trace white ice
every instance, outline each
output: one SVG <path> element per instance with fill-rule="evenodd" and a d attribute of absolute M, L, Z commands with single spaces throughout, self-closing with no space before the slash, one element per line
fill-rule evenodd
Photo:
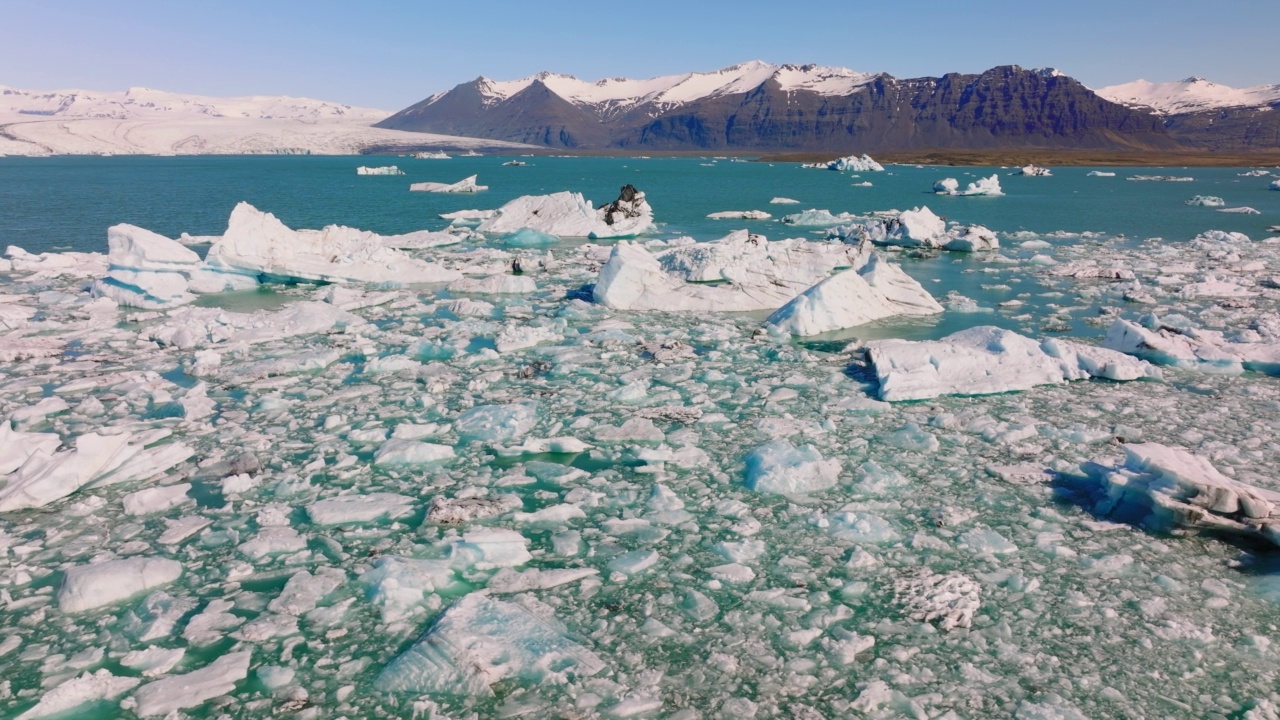
<path fill-rule="evenodd" d="M 623 197 L 611 204 L 597 209 L 579 193 L 565 192 L 535 196 L 522 196 L 503 205 L 495 216 L 482 221 L 477 230 L 486 233 L 512 233 L 524 228 L 562 237 L 615 238 L 633 237 L 652 230 L 654 226 L 652 209 L 645 199 L 644 193 L 636 191 L 632 199 L 624 200 L 627 193 L 625 187 Z"/>
<path fill-rule="evenodd" d="M 477 185 L 477 175 L 473 175 L 453 183 L 431 182 L 412 183 L 409 189 L 413 191 L 439 193 L 474 193 L 488 190 L 488 186 Z"/>

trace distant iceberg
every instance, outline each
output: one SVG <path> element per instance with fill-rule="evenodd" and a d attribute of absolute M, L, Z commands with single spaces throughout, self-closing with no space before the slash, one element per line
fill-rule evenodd
<path fill-rule="evenodd" d="M 732 219 L 755 220 L 763 220 L 772 218 L 771 214 L 763 211 L 752 210 L 746 211 L 725 211 L 712 213 L 707 215 L 707 219 Z"/>
<path fill-rule="evenodd" d="M 485 219 L 476 229 L 481 232 L 507 234 L 526 228 L 561 237 L 616 238 L 632 237 L 652 230 L 654 226 L 652 209 L 645 199 L 645 194 L 629 184 L 621 189 L 618 199 L 609 204 L 597 209 L 579 193 L 565 192 L 536 196 L 522 196 L 503 205 L 495 216 Z"/>
<path fill-rule="evenodd" d="M 417 159 L 437 159 L 446 160 L 451 158 L 448 154 L 443 151 L 437 151 L 433 152 L 429 151 L 421 151 L 411 155 L 412 158 Z"/>
<path fill-rule="evenodd" d="M 1226 201 L 1220 197 L 1197 195 L 1184 202 L 1189 206 L 1212 207 L 1222 207 L 1226 205 Z"/>
<path fill-rule="evenodd" d="M 1015 175 L 1032 176 L 1039 176 L 1043 177 L 1052 175 L 1051 171 L 1047 168 L 1032 164 L 1020 168 L 1014 173 Z"/>
<path fill-rule="evenodd" d="M 1087 173 L 1086 176 L 1091 177 L 1115 177 L 1117 173 L 1108 171 L 1099 171 L 1095 170 Z"/>
<path fill-rule="evenodd" d="M 1272 190 L 1280 191 L 1280 180 L 1275 180 L 1270 183 L 1269 189 Z"/>
<path fill-rule="evenodd" d="M 909 247 L 922 247 L 967 252 L 994 250 L 999 248 L 999 241 L 994 232 L 981 225 L 947 227 L 945 221 L 925 206 L 893 214 L 886 213 L 858 223 L 837 227 L 828 231 L 828 237 L 841 239 L 850 242 L 869 241 L 876 244 Z"/>
<path fill-rule="evenodd" d="M 828 169 L 843 172 L 879 172 L 884 171 L 884 167 L 866 154 L 859 156 L 854 155 L 843 157 L 824 163 L 811 163 L 803 164 L 802 167 L 809 168 Z"/>
<path fill-rule="evenodd" d="M 426 182 L 410 184 L 410 191 L 441 193 L 473 193 L 488 190 L 488 186 L 477 185 L 477 175 L 473 175 L 454 183 Z"/>
<path fill-rule="evenodd" d="M 396 166 L 375 167 L 371 167 L 361 166 L 357 168 L 357 175 L 404 175 L 405 173 Z"/>

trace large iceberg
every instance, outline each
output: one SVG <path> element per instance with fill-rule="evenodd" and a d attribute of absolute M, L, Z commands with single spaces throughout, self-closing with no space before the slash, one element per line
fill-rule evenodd
<path fill-rule="evenodd" d="M 373 682 L 376 690 L 421 695 L 434 693 L 491 696 L 493 683 L 509 679 L 533 684 L 550 683 L 562 684 L 572 677 L 589 677 L 602 671 L 606 665 L 597 655 L 566 637 L 566 631 L 554 617 L 550 608 L 527 596 L 520 596 L 514 601 L 497 600 L 480 590 L 464 596 L 447 609 L 420 640 L 386 666 Z"/>
<path fill-rule="evenodd" d="M 949 394 L 978 395 L 1025 390 L 1038 385 L 1055 384 L 1094 377 L 1120 381 L 1160 377 L 1159 371 L 1147 363 L 1115 351 L 1058 339 L 1037 341 L 1011 331 L 991 326 L 978 326 L 949 335 L 937 341 L 878 340 L 866 343 L 867 356 L 879 382 L 879 398 L 888 401 L 920 400 Z"/>
<path fill-rule="evenodd" d="M 1280 532 L 1275 523 L 1280 522 L 1280 493 L 1241 482 L 1222 474 L 1205 458 L 1180 449 L 1154 443 L 1126 444 L 1124 462 L 1116 467 L 1095 463 L 1084 466 L 1087 472 L 1103 483 L 1104 493 L 1096 508 L 1098 513 L 1140 523 L 1158 531 L 1176 527 L 1201 528 L 1263 537 L 1275 544 L 1280 544 Z"/>
<path fill-rule="evenodd" d="M 396 166 L 387 166 L 375 167 L 361 166 L 357 168 L 357 174 L 364 176 L 381 176 L 404 175 L 405 173 Z"/>
<path fill-rule="evenodd" d="M 959 182 L 953 178 L 946 178 L 934 183 L 933 190 L 934 194 L 957 196 L 999 196 L 1003 194 L 997 174 L 969 183 L 964 190 L 959 189 Z"/>
<path fill-rule="evenodd" d="M 845 270 L 812 286 L 773 313 L 766 322 L 769 326 L 779 331 L 793 335 L 806 336 L 852 327 L 885 318 L 901 315 L 928 315 L 940 313 L 944 310 L 926 290 L 898 266 L 888 262 L 874 253 L 866 264 L 859 268 Z"/>
<path fill-rule="evenodd" d="M 473 193 L 488 190 L 488 186 L 477 185 L 477 175 L 473 175 L 454 183 L 428 182 L 410 184 L 410 191 L 416 191 L 442 193 Z"/>
<path fill-rule="evenodd" d="M 523 196 L 509 202 L 499 208 L 496 215 L 483 221 L 477 228 L 481 233 L 512 233 L 525 228 L 563 237 L 614 238 L 632 237 L 649 231 L 654 227 L 652 209 L 647 202 L 644 193 L 629 185 L 625 185 L 614 202 L 597 209 L 579 193 L 561 192 L 549 195 Z"/>
<path fill-rule="evenodd" d="M 413 258 L 402 252 L 385 247 L 376 234 L 344 226 L 330 225 L 321 230 L 291 230 L 273 215 L 259 210 L 241 201 L 232 212 L 226 233 L 209 249 L 206 259 L 208 268 L 226 273 L 285 280 L 411 284 L 451 282 L 460 278 L 462 273 L 429 262 Z"/>
<path fill-rule="evenodd" d="M 712 243 L 701 243 L 671 248 L 654 255 L 638 244 L 622 242 L 615 246 L 598 276 L 593 292 L 594 301 L 615 309 L 670 311 L 748 311 L 778 308 L 815 283 L 825 278 L 837 267 L 863 267 L 870 252 L 870 248 L 831 242 L 813 242 L 803 239 L 791 239 L 771 243 L 761 236 L 739 231 Z"/>

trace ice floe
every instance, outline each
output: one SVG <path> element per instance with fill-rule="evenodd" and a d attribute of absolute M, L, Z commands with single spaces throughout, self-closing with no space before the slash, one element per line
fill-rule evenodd
<path fill-rule="evenodd" d="M 926 290 L 897 266 L 874 254 L 861 268 L 845 270 L 810 287 L 773 313 L 766 321 L 767 325 L 781 332 L 801 336 L 814 335 L 835 330 L 853 327 L 884 318 L 905 315 L 929 315 L 943 312 L 942 308 Z"/>
<path fill-rule="evenodd" d="M 1007 330 L 989 326 L 980 326 L 954 333 L 936 341 L 879 340 L 866 343 L 867 356 L 879 382 L 878 395 L 881 400 L 894 401 L 926 399 L 946 394 L 976 395 L 1024 390 L 1043 384 L 1054 384 L 1093 377 L 1121 381 L 1160 377 L 1159 371 L 1148 364 L 1116 351 L 1058 339 L 1037 341 Z"/>
<path fill-rule="evenodd" d="M 959 182 L 953 178 L 947 178 L 933 183 L 933 192 L 940 195 L 959 196 L 999 196 L 1004 194 L 1000 185 L 998 175 L 993 174 L 989 177 L 979 179 L 968 184 L 962 191 L 959 187 Z"/>
<path fill-rule="evenodd" d="M 356 168 L 357 175 L 367 176 L 372 176 L 379 175 L 383 176 L 392 175 L 404 175 L 405 173 L 396 166 L 393 165 L 389 166 L 381 166 L 377 167 L 361 166 Z"/>
<path fill-rule="evenodd" d="M 488 186 L 482 186 L 477 183 L 478 175 L 473 175 L 453 183 L 429 182 L 414 183 L 410 185 L 410 191 L 439 193 L 474 193 L 488 190 Z"/>

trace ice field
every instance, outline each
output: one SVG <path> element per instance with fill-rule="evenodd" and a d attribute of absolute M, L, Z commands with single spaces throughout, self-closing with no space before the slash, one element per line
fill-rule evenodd
<path fill-rule="evenodd" d="M 370 158 L 0 158 L 0 500 L 0 717 L 600 718 L 1280 718 L 1280 227 L 1279 170 L 1152 168 L 923 168 L 848 162 L 812 168 L 708 158 L 509 158 L 456 156 L 446 161 L 393 160 L 404 175 L 357 176 Z M 411 192 L 409 185 L 479 179 L 486 192 Z"/>

